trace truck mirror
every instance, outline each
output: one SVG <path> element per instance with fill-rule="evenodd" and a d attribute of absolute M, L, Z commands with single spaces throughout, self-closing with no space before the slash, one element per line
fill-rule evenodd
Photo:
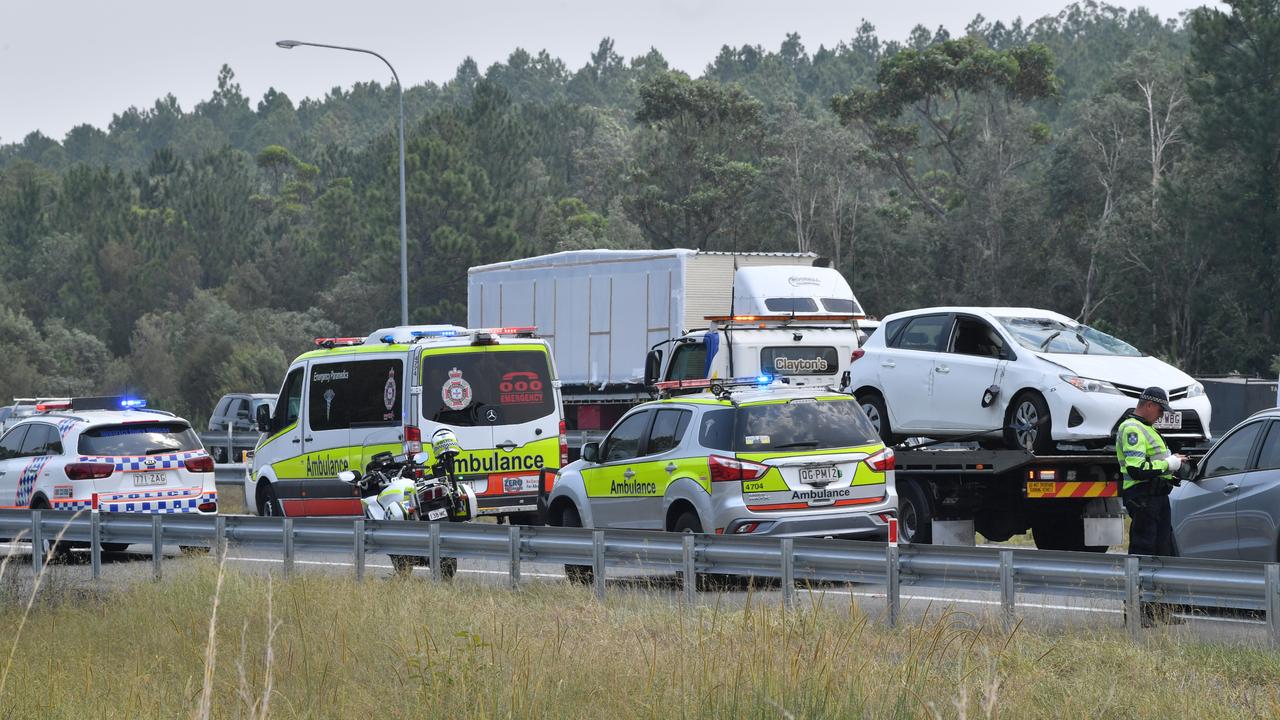
<path fill-rule="evenodd" d="M 598 462 L 599 458 L 599 452 L 600 444 L 597 442 L 588 442 L 583 445 L 581 451 L 581 459 L 587 462 L 594 463 Z"/>
<path fill-rule="evenodd" d="M 654 349 L 649 352 L 646 357 L 644 381 L 645 385 L 651 385 L 657 382 L 661 378 L 662 360 L 663 354 L 661 350 Z"/>
<path fill-rule="evenodd" d="M 271 430 L 271 413 L 270 408 L 264 404 L 257 407 L 255 420 L 258 432 L 269 433 Z"/>

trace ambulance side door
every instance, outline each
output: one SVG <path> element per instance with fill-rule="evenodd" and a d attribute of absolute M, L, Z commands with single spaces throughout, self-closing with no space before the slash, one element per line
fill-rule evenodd
<path fill-rule="evenodd" d="M 307 363 L 303 361 L 293 366 L 286 375 L 271 418 L 271 424 L 268 436 L 255 451 L 255 463 L 259 466 L 270 465 L 274 471 L 278 482 L 288 482 L 305 477 L 303 458 L 305 451 L 304 432 L 300 422 L 303 410 L 306 381 Z M 277 497 L 282 497 L 281 488 L 276 486 Z"/>

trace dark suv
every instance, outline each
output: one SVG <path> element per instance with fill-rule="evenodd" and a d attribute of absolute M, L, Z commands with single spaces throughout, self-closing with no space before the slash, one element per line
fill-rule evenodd
<path fill-rule="evenodd" d="M 218 401 L 208 423 L 208 432 L 229 435 L 226 440 L 219 438 L 206 438 L 206 445 L 217 462 L 221 463 L 239 461 L 243 450 L 252 450 L 259 436 L 254 423 L 258 407 L 265 405 L 269 413 L 274 407 L 277 395 L 266 393 L 233 393 L 225 395 Z"/>

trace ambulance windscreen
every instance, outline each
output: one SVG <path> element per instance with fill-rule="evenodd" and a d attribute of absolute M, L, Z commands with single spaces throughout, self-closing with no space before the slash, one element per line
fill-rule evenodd
<path fill-rule="evenodd" d="M 556 412 L 548 355 L 542 350 L 487 350 L 478 352 L 460 352 L 425 355 L 423 359 L 422 398 L 422 415 L 425 420 L 460 427 L 520 424 L 548 416 Z"/>

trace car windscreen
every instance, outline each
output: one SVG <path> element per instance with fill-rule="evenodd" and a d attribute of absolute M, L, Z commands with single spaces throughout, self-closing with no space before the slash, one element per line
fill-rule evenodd
<path fill-rule="evenodd" d="M 802 398 L 783 403 L 742 406 L 736 409 L 714 410 L 704 413 L 699 440 L 705 447 L 736 452 L 796 452 L 864 446 L 880 442 L 878 436 L 858 403 L 853 400 L 821 400 Z"/>
<path fill-rule="evenodd" d="M 502 351 L 492 350 L 424 355 L 422 375 L 422 416 L 427 420 L 453 426 L 475 426 L 525 423 L 555 413 L 555 401 L 547 352 L 540 350 L 518 350 Z"/>
<path fill-rule="evenodd" d="M 1068 354 L 1081 354 L 1134 357 L 1140 357 L 1144 354 L 1124 341 L 1085 325 L 1064 322 L 1051 318 L 1021 317 L 1000 317 L 999 321 L 1013 336 L 1018 343 L 1028 349 L 1040 352 Z"/>
<path fill-rule="evenodd" d="M 85 431 L 79 437 L 78 452 L 85 456 L 140 456 L 197 450 L 202 447 L 196 434 L 186 423 L 170 422 L 142 422 L 93 427 Z"/>

